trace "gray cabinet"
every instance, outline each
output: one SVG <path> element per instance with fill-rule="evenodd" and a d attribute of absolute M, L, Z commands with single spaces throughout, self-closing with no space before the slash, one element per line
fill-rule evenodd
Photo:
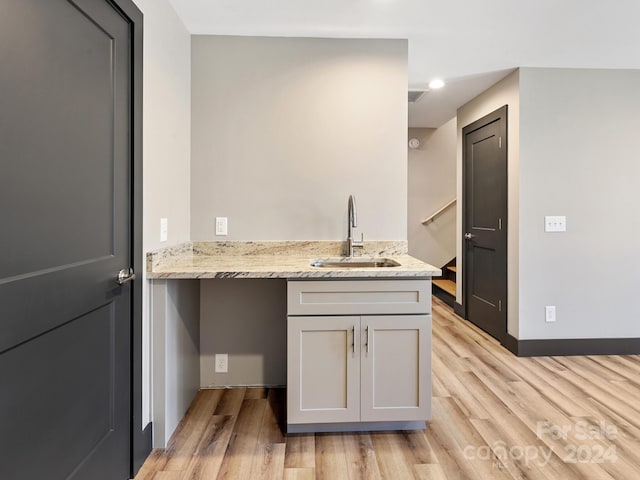
<path fill-rule="evenodd" d="M 289 431 L 367 430 L 401 428 L 424 428 L 424 420 L 430 419 L 431 395 L 431 325 L 429 280 L 335 281 L 292 281 L 288 283 L 287 394 L 287 422 Z"/>
<path fill-rule="evenodd" d="M 395 316 L 361 316 L 363 344 L 361 358 L 361 386 L 360 421 L 423 421 L 430 417 L 431 385 L 431 315 L 417 315 Z"/>
<path fill-rule="evenodd" d="M 287 358 L 287 423 L 356 422 L 360 420 L 360 343 L 358 339 L 354 344 L 354 338 L 360 335 L 360 317 L 347 317 L 343 316 L 329 317 L 288 317 Z"/>

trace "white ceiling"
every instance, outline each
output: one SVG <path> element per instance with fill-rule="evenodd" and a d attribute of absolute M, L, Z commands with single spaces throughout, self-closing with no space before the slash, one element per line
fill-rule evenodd
<path fill-rule="evenodd" d="M 409 126 L 437 127 L 454 116 L 457 108 L 518 67 L 619 68 L 640 69 L 640 0 L 397 0 L 323 0 L 314 2 L 302 0 L 169 0 L 191 34 L 364 38 L 407 38 L 409 42 L 409 89 L 422 89 L 432 78 L 440 77 L 448 83 L 443 89 L 429 92 L 409 108 Z"/>

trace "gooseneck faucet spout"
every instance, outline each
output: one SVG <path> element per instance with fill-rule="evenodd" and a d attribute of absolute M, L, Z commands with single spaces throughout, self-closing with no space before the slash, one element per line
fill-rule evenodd
<path fill-rule="evenodd" d="M 353 236 L 353 228 L 357 227 L 357 211 L 355 199 L 354 195 L 350 195 L 348 201 L 348 215 L 347 234 L 347 238 L 346 255 L 352 258 L 354 247 L 360 248 L 364 248 L 363 233 L 360 241 L 354 241 Z"/>
<path fill-rule="evenodd" d="M 357 227 L 357 210 L 354 196 L 350 194 L 348 201 L 348 237 L 352 237 L 352 228 Z"/>

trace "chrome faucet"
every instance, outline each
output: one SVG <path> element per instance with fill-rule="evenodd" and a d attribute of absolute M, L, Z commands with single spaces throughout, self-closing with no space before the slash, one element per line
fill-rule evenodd
<path fill-rule="evenodd" d="M 354 195 L 350 195 L 348 201 L 348 218 L 347 229 L 346 252 L 346 256 L 352 257 L 354 252 L 353 251 L 354 248 L 364 248 L 363 234 L 361 234 L 361 241 L 354 241 L 353 236 L 353 228 L 357 227 L 357 211 L 355 199 Z"/>

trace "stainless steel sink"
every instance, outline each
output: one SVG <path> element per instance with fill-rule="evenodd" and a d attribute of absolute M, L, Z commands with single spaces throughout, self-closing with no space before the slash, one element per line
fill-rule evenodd
<path fill-rule="evenodd" d="M 338 257 L 334 258 L 313 259 L 309 264 L 314 267 L 327 268 L 383 268 L 400 266 L 400 263 L 392 259 L 375 257 L 376 258 L 364 257 Z"/>

